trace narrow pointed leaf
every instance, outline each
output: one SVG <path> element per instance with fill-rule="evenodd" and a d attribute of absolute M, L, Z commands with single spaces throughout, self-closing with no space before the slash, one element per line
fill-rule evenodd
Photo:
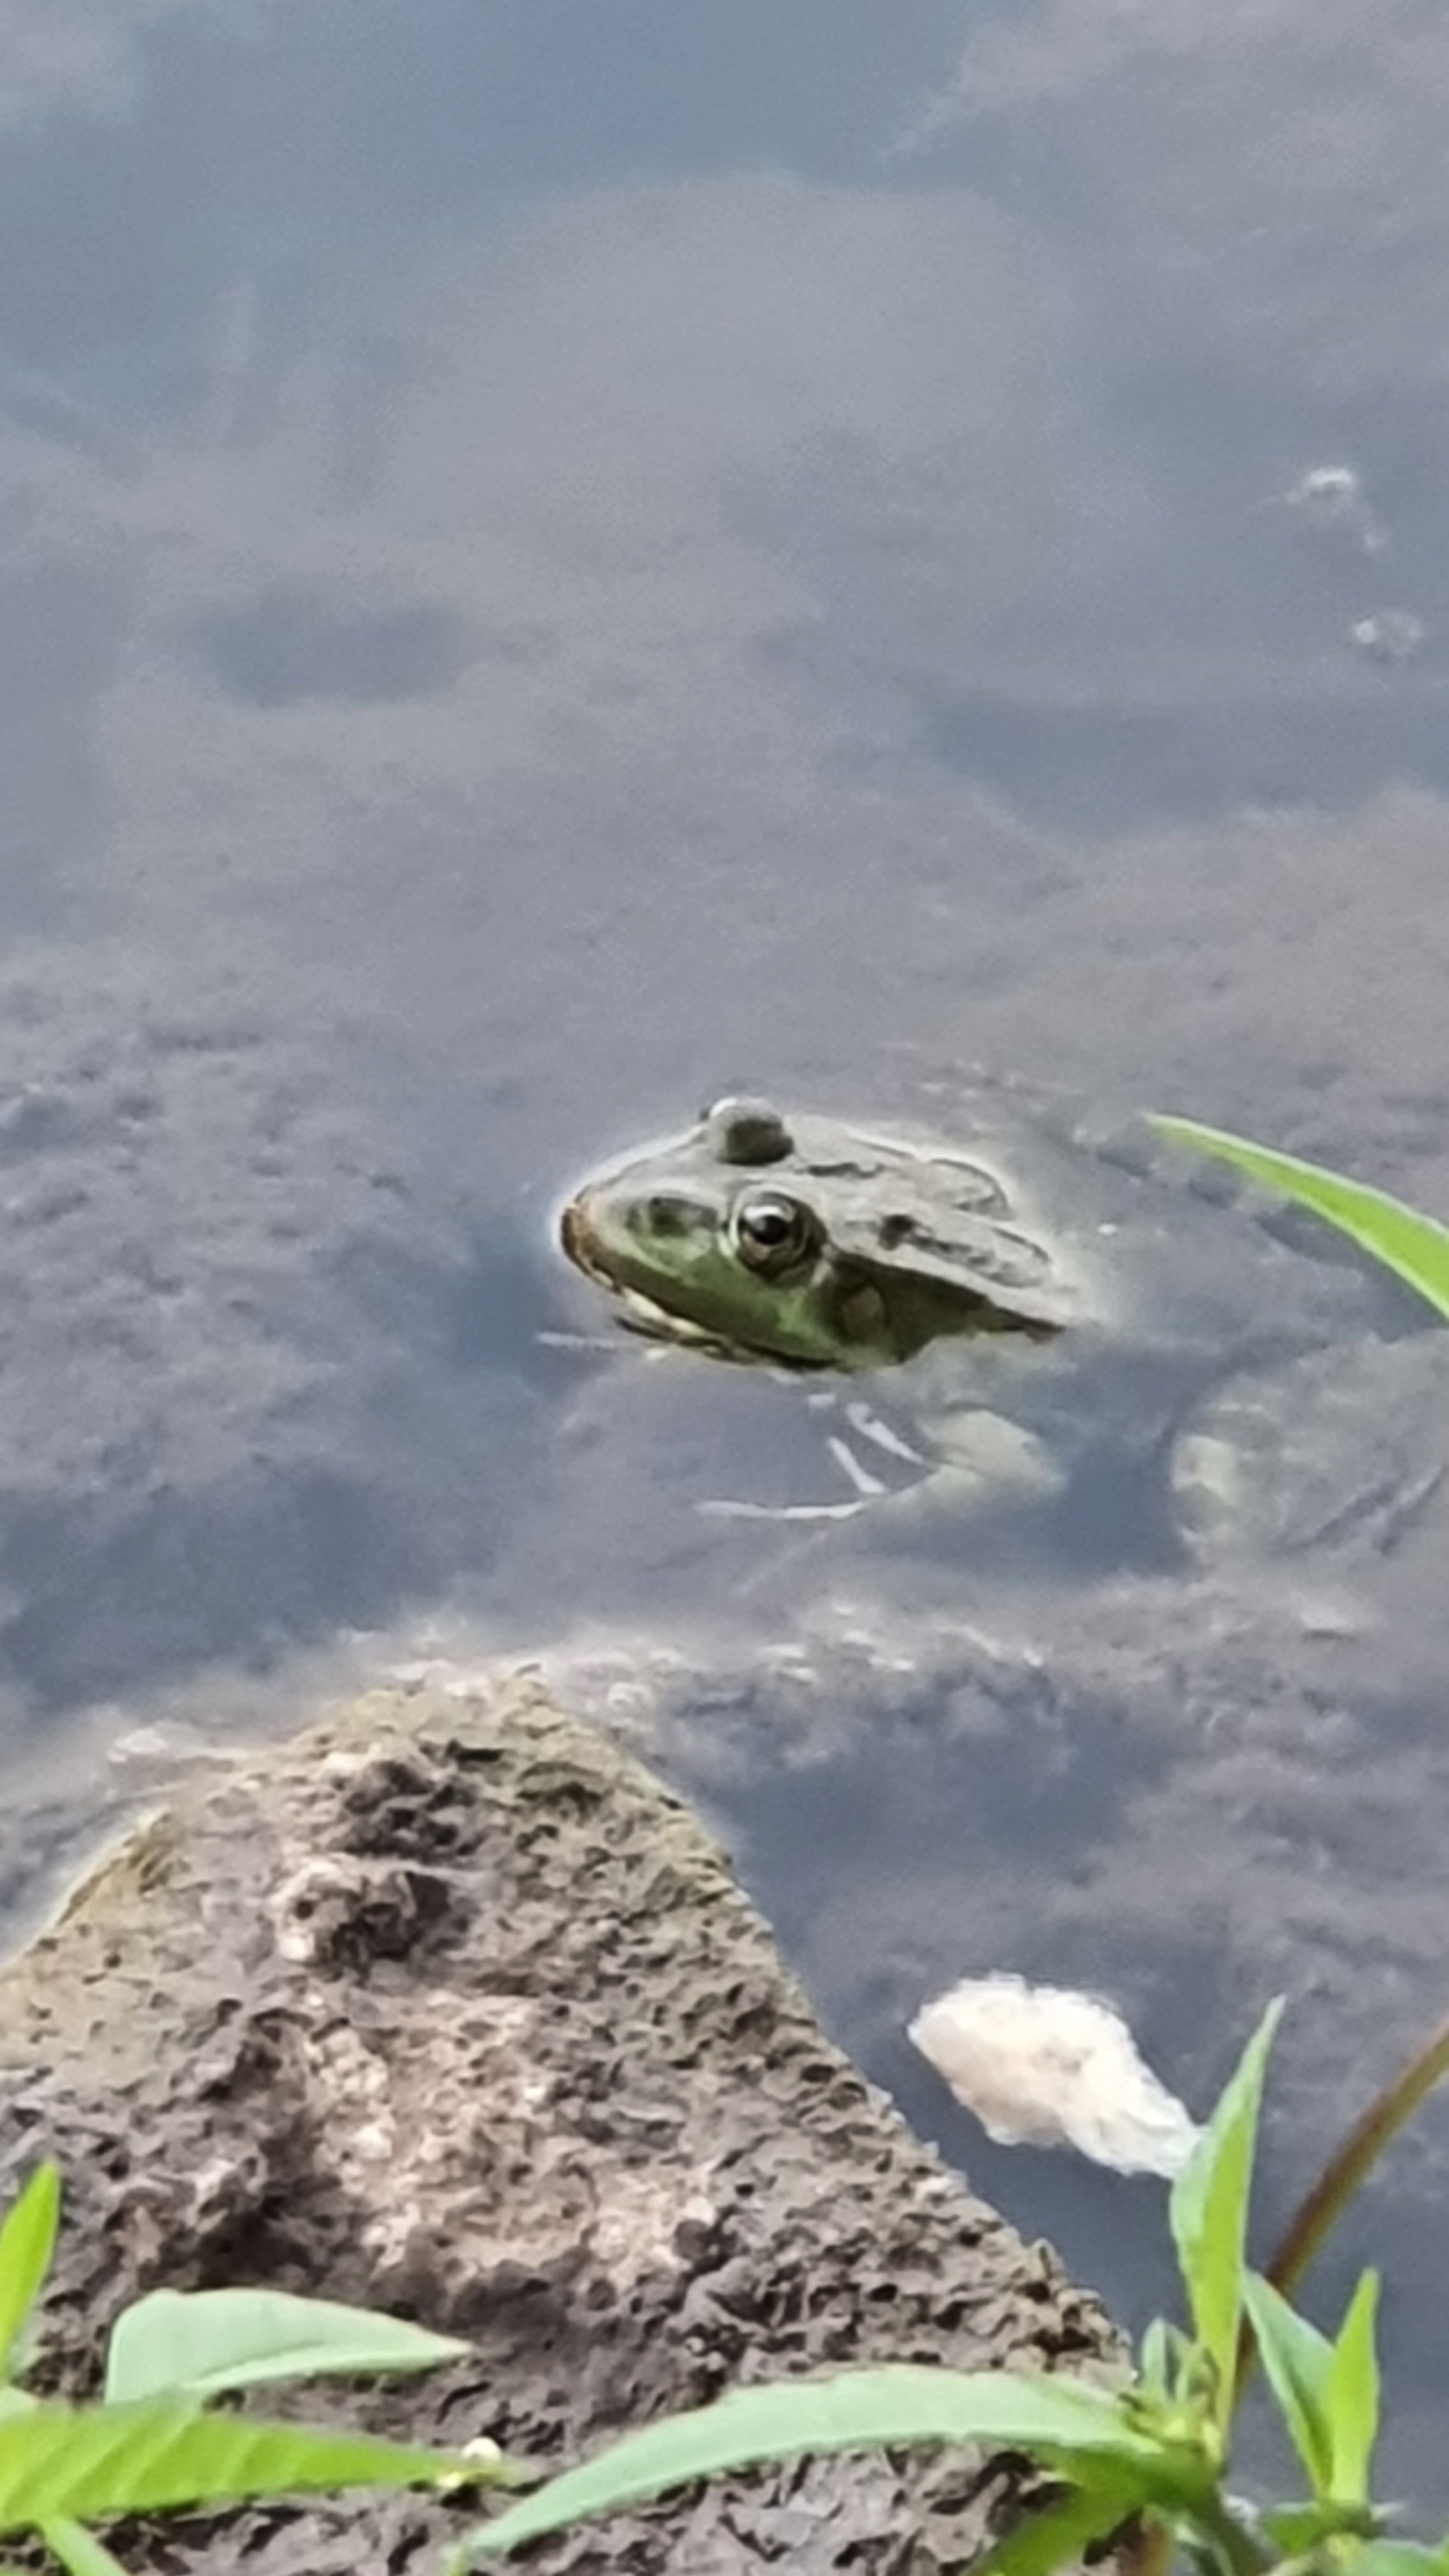
<path fill-rule="evenodd" d="M 388 2315 L 273 2291 L 244 2289 L 183 2293 L 161 2289 L 123 2311 L 111 2335 L 104 2392 L 110 2401 L 132 2401 L 179 2389 L 206 2396 L 303 2377 L 401 2373 L 431 2368 L 466 2354 L 468 2345 Z"/>
<path fill-rule="evenodd" d="M 1138 2357 L 1138 2376 L 1143 2389 L 1154 2398 L 1165 2399 L 1169 2389 L 1169 2358 L 1171 2349 L 1166 2322 L 1159 2317 L 1150 2321 L 1143 2334 Z"/>
<path fill-rule="evenodd" d="M 441 2482 L 453 2475 L 496 2475 L 456 2456 L 340 2432 L 201 2412 L 193 2405 L 152 2401 L 137 2405 L 80 2407 L 46 2404 L 0 2426 L 0 2530 L 14 2532 L 60 2518 L 85 2522 L 110 2516 L 356 2486 L 394 2487 Z"/>
<path fill-rule="evenodd" d="M 32 2173 L 0 2226 L 0 2382 L 14 2375 L 31 2315 L 49 2272 L 58 2230 L 60 2206 L 60 2180 L 57 2166 L 46 2161 Z"/>
<path fill-rule="evenodd" d="M 1361 2550 L 1350 2556 L 1345 2555 L 1340 2562 L 1344 2576 L 1449 2576 L 1449 2543 L 1435 2550 L 1411 2543 L 1376 2538 L 1365 2543 Z"/>
<path fill-rule="evenodd" d="M 503 2550 L 584 2519 L 653 2497 L 681 2483 L 805 2453 L 930 2443 L 969 2443 L 1021 2450 L 1075 2480 L 1096 2467 L 1132 2486 L 1142 2501 L 1190 2511 L 1210 2492 L 1211 2472 L 1198 2451 L 1166 2445 L 1127 2427 L 1113 2398 L 1089 2387 L 1004 2372 L 961 2374 L 925 2365 L 900 2364 L 841 2373 L 825 2381 L 785 2383 L 737 2391 L 708 2407 L 663 2420 L 626 2437 L 600 2456 L 560 2476 L 504 2514 L 470 2534 L 452 2564 L 466 2567 L 475 2555 Z"/>
<path fill-rule="evenodd" d="M 1368 2501 L 1369 2473 L 1378 2431 L 1380 2402 L 1380 2379 L 1375 2346 L 1375 2324 L 1379 2285 L 1378 2274 L 1369 2270 L 1360 2278 L 1331 2353 L 1324 2396 L 1332 2453 L 1330 2490 L 1335 2499 L 1355 2505 Z"/>
<path fill-rule="evenodd" d="M 1220 2433 L 1225 2433 L 1232 2407 L 1241 2301 L 1247 2212 L 1256 2129 L 1267 2058 L 1282 2007 L 1280 2001 L 1270 2004 L 1221 2097 L 1188 2164 L 1172 2187 L 1168 2209 L 1196 2337 L 1217 2373 L 1216 2419 Z"/>
<path fill-rule="evenodd" d="M 119 2562 L 99 2540 L 81 2524 L 61 2518 L 54 2518 L 42 2525 L 42 2537 L 46 2545 L 71 2576 L 127 2576 Z"/>
<path fill-rule="evenodd" d="M 1244 2279 L 1244 2296 L 1263 2366 L 1316 2499 L 1325 2497 L 1332 2491 L 1334 2444 L 1330 2421 L 1328 2391 L 1334 2347 L 1266 2280 L 1250 2273 Z"/>
<path fill-rule="evenodd" d="M 1449 1229 L 1386 1192 L 1350 1180 L 1329 1169 L 1186 1118 L 1157 1114 L 1148 1123 L 1172 1139 L 1216 1156 L 1324 1218 L 1421 1294 L 1440 1316 L 1449 1317 Z"/>

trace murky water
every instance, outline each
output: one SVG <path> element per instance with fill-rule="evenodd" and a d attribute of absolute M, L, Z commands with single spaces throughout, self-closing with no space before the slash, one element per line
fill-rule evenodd
<path fill-rule="evenodd" d="M 834 2027 L 986 2190 L 1130 2307 L 1161 2294 L 1158 2189 L 982 2142 L 901 2037 L 924 1992 L 998 1966 L 1113 1992 L 1163 2073 L 1202 2106 L 1267 1992 L 1292 1993 L 1267 2197 L 1285 2208 L 1334 2122 L 1444 2008 L 1445 1635 L 1435 1532 L 1192 1568 L 1123 1497 L 1128 1378 L 1075 1388 L 1076 1520 L 1008 1524 L 952 1554 L 850 1531 L 760 1575 L 771 1541 L 693 1507 L 735 1489 L 796 1493 L 818 1472 L 818 1424 L 768 1379 L 568 1346 L 602 1319 L 549 1253 L 548 1211 L 576 1171 L 735 1084 L 870 1110 L 927 1067 L 971 1057 L 1108 1100 L 1195 1109 L 1449 1206 L 1443 999 L 1449 954 L 1449 485 L 1443 471 L 1449 30 L 1420 4 L 1052 0 L 996 13 L 939 0 L 549 9 L 507 0 L 18 0 L 0 31 L 0 718 L 7 819 L 0 901 L 0 1684 L 13 1802 L 3 1872 L 12 1921 L 115 1785 L 106 1747 L 158 1708 L 214 1730 L 256 1705 L 255 1676 L 323 1677 L 339 1631 L 386 1631 L 368 1657 L 552 1647 L 562 1676 L 647 1732 L 709 1799 Z M 1329 2271 L 1380 2254 L 1399 2402 L 1384 2485 L 1449 2507 L 1434 2413 L 1449 2395 L 1433 2263 L 1449 2146 L 1432 2107 Z"/>

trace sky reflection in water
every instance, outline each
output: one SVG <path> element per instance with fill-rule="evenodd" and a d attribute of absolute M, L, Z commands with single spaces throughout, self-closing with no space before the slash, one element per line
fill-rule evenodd
<path fill-rule="evenodd" d="M 1018 11 L 752 0 L 727 12 L 483 0 L 13 0 L 0 31 L 0 741 L 7 791 L 0 1125 L 3 1674 L 14 1759 L 72 1815 L 109 1730 L 219 1654 L 251 1662 L 456 1597 L 488 1635 L 562 1636 L 581 1598 L 717 1620 L 747 1568 L 688 1509 L 721 1468 L 794 1455 L 780 1391 L 536 1346 L 536 1327 L 595 1325 L 546 1255 L 547 1212 L 573 1172 L 734 1084 L 874 1108 L 904 1087 L 902 1045 L 1234 1123 L 1449 1207 L 1443 1043 L 1449 849 L 1443 381 L 1449 344 L 1449 26 L 1431 5 L 1334 0 L 1056 0 Z M 853 1679 L 893 1748 L 777 1765 L 756 1680 L 739 1683 L 735 1771 L 701 1723 L 675 1758 L 707 1780 L 836 2024 L 1001 2199 L 1125 2294 L 1143 2290 L 1140 2196 L 1066 2166 L 981 2148 L 901 2058 L 900 2025 L 932 1973 L 1092 1970 L 1140 2011 L 1151 2058 L 1200 2101 L 1273 1982 L 1307 1991 L 1274 2192 L 1322 2125 L 1324 2070 L 1369 2030 L 1396 2044 L 1438 2013 L 1442 1585 L 1427 1553 L 1171 1594 L 1141 1565 L 1093 1591 L 960 1567 L 959 1613 L 1004 1654 L 923 1640 L 919 1682 Z M 1431 2122 L 1375 2220 L 1417 2409 L 1443 2392 L 1404 2230 L 1442 2199 Z M 1388 2483 L 1441 2486 L 1432 2447 L 1408 2434 Z M 1052 1841 L 1059 1784 L 1077 1821 L 1090 1777 L 1097 1839 Z"/>

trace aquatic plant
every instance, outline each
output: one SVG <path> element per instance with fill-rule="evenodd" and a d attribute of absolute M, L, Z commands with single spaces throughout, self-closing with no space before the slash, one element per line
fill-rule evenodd
<path fill-rule="evenodd" d="M 1422 1295 L 1441 1317 L 1449 1320 L 1449 1228 L 1390 1194 L 1347 1178 L 1330 1169 L 1205 1124 L 1177 1116 L 1153 1114 L 1148 1121 L 1162 1135 L 1227 1162 L 1261 1184 L 1304 1206 L 1337 1228 Z"/>
<path fill-rule="evenodd" d="M 511 2474 L 490 2445 L 460 2456 L 334 2429 L 205 2410 L 213 2397 L 296 2378 L 416 2372 L 458 2357 L 468 2346 L 400 2319 L 282 2293 L 250 2289 L 152 2293 L 123 2310 L 110 2335 L 102 2401 L 79 2405 L 35 2397 L 20 2384 L 31 2362 L 35 2311 L 52 2264 L 62 2199 L 57 2167 L 46 2162 L 35 2169 L 0 2227 L 0 2536 L 36 2535 L 71 2576 L 124 2576 L 118 2562 L 88 2526 L 111 2518 L 356 2487 L 379 2489 L 506 2479 Z"/>
<path fill-rule="evenodd" d="M 1281 2286 L 1245 2266 L 1248 2201 L 1264 2072 L 1280 2005 L 1265 2013 L 1168 2203 L 1190 2324 L 1188 2331 L 1159 2320 L 1146 2330 L 1131 2381 L 1117 2390 L 1006 2371 L 958 2373 L 932 2366 L 896 2365 L 848 2371 L 823 2380 L 751 2387 L 628 2436 L 594 2460 L 567 2471 L 469 2534 L 449 2564 L 453 2576 L 488 2556 L 695 2480 L 810 2452 L 967 2443 L 1025 2452 L 1056 2480 L 1056 2499 L 1009 2531 L 988 2557 L 989 2576 L 1046 2576 L 1127 2528 L 1136 2576 L 1163 2568 L 1178 2547 L 1208 2576 L 1261 2576 L 1281 2568 L 1355 2576 L 1449 2576 L 1449 2541 L 1436 2550 L 1386 2535 L 1389 2515 L 1371 2502 L 1370 2476 L 1381 2402 L 1374 2334 L 1378 2276 L 1362 2275 L 1335 2336 L 1327 2337 L 1292 2307 Z M 1256 2507 L 1229 2489 L 1231 2425 L 1255 2342 L 1303 2472 L 1308 2493 L 1280 2506 Z M 1412 2106 L 1401 2079 L 1380 2101 L 1379 2147 Z M 1337 2160 L 1341 2200 L 1362 2178 Z"/>

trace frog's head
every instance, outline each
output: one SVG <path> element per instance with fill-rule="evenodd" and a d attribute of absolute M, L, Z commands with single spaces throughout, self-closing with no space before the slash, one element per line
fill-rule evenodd
<path fill-rule="evenodd" d="M 1047 1253 L 1011 1224 L 1007 1196 L 995 1176 L 950 1150 L 867 1136 L 824 1117 L 785 1119 L 763 1100 L 718 1100 L 683 1137 L 632 1154 L 581 1185 L 562 1214 L 562 1245 L 576 1264 L 623 1299 L 643 1330 L 698 1343 L 727 1356 L 860 1371 L 905 1360 L 941 1336 L 1008 1330 L 1049 1335 L 1067 1319 L 1066 1300 Z"/>

